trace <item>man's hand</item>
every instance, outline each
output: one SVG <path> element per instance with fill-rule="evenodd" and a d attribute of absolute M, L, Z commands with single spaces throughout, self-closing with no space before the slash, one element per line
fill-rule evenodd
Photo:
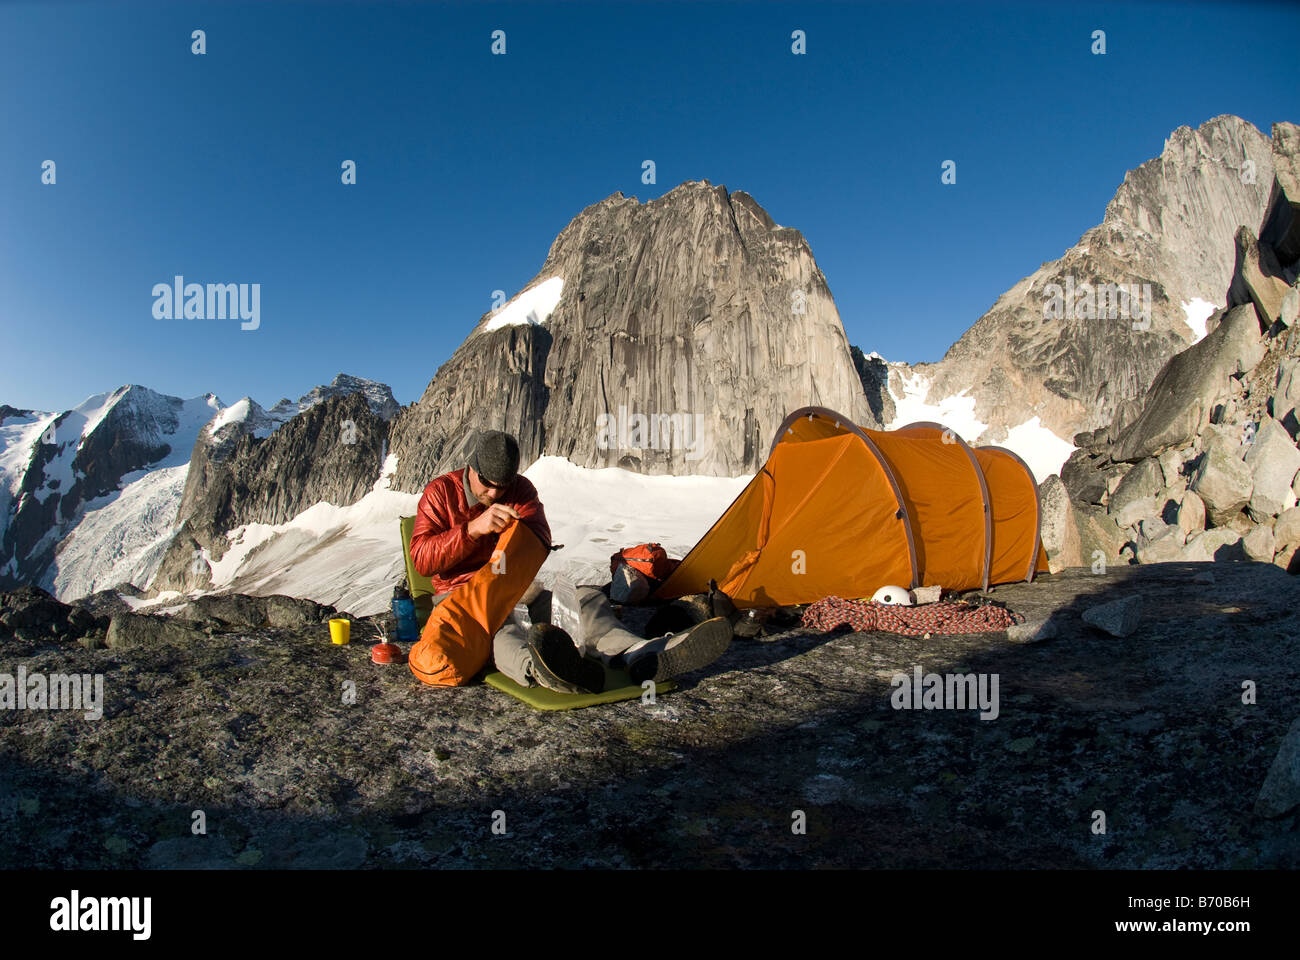
<path fill-rule="evenodd" d="M 483 536 L 500 533 L 508 526 L 512 520 L 520 518 L 518 512 L 513 508 L 505 504 L 495 503 L 490 506 L 479 516 L 468 522 L 467 531 L 470 537 L 477 539 Z"/>

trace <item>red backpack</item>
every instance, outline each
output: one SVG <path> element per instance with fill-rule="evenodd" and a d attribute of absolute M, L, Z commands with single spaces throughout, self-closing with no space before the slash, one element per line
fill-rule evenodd
<path fill-rule="evenodd" d="M 610 561 L 611 577 L 615 574 L 620 563 L 624 563 L 657 583 L 666 580 L 681 561 L 676 559 L 670 559 L 660 543 L 647 543 L 625 548 L 613 554 Z"/>

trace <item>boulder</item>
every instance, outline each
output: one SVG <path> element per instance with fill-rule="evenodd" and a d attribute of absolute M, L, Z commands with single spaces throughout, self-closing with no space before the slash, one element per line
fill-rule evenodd
<path fill-rule="evenodd" d="M 1173 532 L 1177 533 L 1177 527 L 1170 524 L 1158 517 L 1149 517 L 1142 520 L 1139 524 L 1139 539 L 1146 541 L 1154 540 Z"/>
<path fill-rule="evenodd" d="M 1300 404 L 1300 357 L 1286 357 L 1280 361 L 1276 376 L 1275 387 L 1269 399 L 1269 408 L 1274 419 L 1280 422 L 1289 435 L 1294 438 L 1300 433 L 1300 419 L 1298 419 L 1297 408 Z"/>
<path fill-rule="evenodd" d="M 1143 536 L 1139 539 L 1136 554 L 1139 563 L 1172 562 L 1180 559 L 1183 548 L 1183 539 L 1178 528 L 1160 521 L 1149 522 L 1143 520 Z M 1152 527 L 1149 537 L 1146 531 Z"/>
<path fill-rule="evenodd" d="M 1293 284 L 1283 299 L 1280 322 L 1285 326 L 1293 328 L 1300 319 L 1300 286 Z"/>
<path fill-rule="evenodd" d="M 1136 501 L 1152 498 L 1163 489 L 1165 482 L 1159 462 L 1155 457 L 1148 457 L 1129 469 L 1109 498 L 1107 505 L 1108 512 L 1118 517 L 1128 505 Z M 1130 524 L 1117 519 L 1121 528 Z"/>
<path fill-rule="evenodd" d="M 1234 514 L 1239 513 L 1250 499 L 1253 489 L 1253 482 L 1250 470 L 1242 460 L 1229 452 L 1229 444 L 1214 442 L 1206 450 L 1193 476 L 1190 488 L 1204 501 L 1208 516 L 1216 525 L 1224 523 Z"/>
<path fill-rule="evenodd" d="M 281 595 L 274 595 L 263 598 L 267 624 L 273 628 L 294 628 L 321 623 L 331 618 L 336 612 L 333 607 L 319 604 L 314 601 Z"/>
<path fill-rule="evenodd" d="M 1086 449 L 1075 450 L 1060 470 L 1060 477 L 1068 492 L 1071 499 L 1079 503 L 1099 505 L 1106 503 L 1109 495 L 1113 491 L 1128 468 L 1125 464 L 1115 464 L 1104 458 L 1090 455 Z"/>
<path fill-rule="evenodd" d="M 1260 525 L 1242 538 L 1241 542 L 1243 550 L 1247 559 L 1268 563 L 1272 563 L 1275 552 L 1275 538 L 1273 528 L 1267 525 Z"/>
<path fill-rule="evenodd" d="M 1192 454 L 1192 450 L 1188 447 L 1165 450 L 1157 459 L 1160 465 L 1164 488 L 1172 488 L 1181 482 L 1185 484 L 1186 480 L 1182 472 L 1183 466 Z"/>
<path fill-rule="evenodd" d="M 1274 564 L 1291 573 L 1300 572 L 1300 508 L 1297 506 L 1283 512 L 1274 524 L 1275 546 Z"/>
<path fill-rule="evenodd" d="M 1142 499 L 1131 501 L 1120 511 L 1110 513 L 1116 524 L 1122 530 L 1126 530 L 1136 525 L 1144 519 L 1155 517 L 1159 514 L 1163 503 L 1163 497 L 1153 496 Z"/>
<path fill-rule="evenodd" d="M 33 641 L 57 638 L 75 640 L 96 629 L 103 629 L 108 620 L 79 607 L 64 604 L 39 587 L 24 584 L 11 591 L 0 593 L 0 637 L 14 635 L 24 640 Z"/>
<path fill-rule="evenodd" d="M 1135 631 L 1140 621 L 1141 596 L 1134 594 L 1121 599 L 1100 604 L 1086 609 L 1082 615 L 1083 621 L 1116 637 L 1127 637 Z"/>
<path fill-rule="evenodd" d="M 1259 242 L 1250 228 L 1242 224 L 1236 233 L 1237 260 L 1233 278 L 1228 293 L 1229 306 L 1252 303 L 1266 328 L 1280 319 L 1282 302 L 1289 288 L 1283 277 L 1283 271 L 1271 246 Z"/>
<path fill-rule="evenodd" d="M 1049 616 L 1027 620 L 1022 623 L 1012 625 L 1007 631 L 1008 640 L 1018 643 L 1032 643 L 1054 638 L 1057 634 L 1057 627 L 1054 619 Z"/>
<path fill-rule="evenodd" d="M 1134 462 L 1188 442 L 1208 423 L 1210 413 L 1218 400 L 1233 395 L 1228 379 L 1234 374 L 1253 369 L 1267 350 L 1253 305 L 1242 305 L 1227 311 L 1211 333 L 1167 362 L 1149 388 L 1142 414 L 1117 439 L 1111 458 L 1117 461 Z"/>
<path fill-rule="evenodd" d="M 1292 484 L 1300 470 L 1300 452 L 1285 429 L 1275 419 L 1264 417 L 1246 451 L 1245 462 L 1250 470 L 1253 488 L 1249 503 L 1252 511 L 1259 515 L 1275 516 L 1297 504 Z"/>
<path fill-rule="evenodd" d="M 1237 398 L 1228 398 L 1215 405 L 1211 411 L 1210 424 L 1220 425 L 1232 422 L 1237 418 L 1239 412 Z"/>
<path fill-rule="evenodd" d="M 131 608 L 125 597 L 142 597 L 144 592 L 130 584 L 125 583 L 112 588 L 91 593 L 70 601 L 73 605 L 80 607 L 103 619 L 105 626 L 112 615 L 122 612 L 130 612 Z"/>
<path fill-rule="evenodd" d="M 1281 512 L 1273 528 L 1278 549 L 1290 546 L 1300 546 L 1300 505 Z"/>
<path fill-rule="evenodd" d="M 1058 475 L 1052 474 L 1039 487 L 1040 515 L 1040 526 L 1043 545 L 1049 559 L 1049 572 L 1056 573 L 1068 567 L 1083 565 L 1079 533 L 1074 508 L 1064 483 Z"/>
<path fill-rule="evenodd" d="M 1114 519 L 1108 516 L 1103 508 L 1091 505 L 1075 505 L 1075 516 L 1080 538 L 1081 565 L 1092 569 L 1099 559 L 1108 565 L 1127 563 L 1120 555 L 1121 549 L 1128 539 L 1115 523 Z"/>
<path fill-rule="evenodd" d="M 1244 559 L 1244 552 L 1241 546 L 1241 535 L 1234 530 L 1222 528 L 1216 528 L 1201 532 L 1188 540 L 1179 558 L 1183 562 L 1229 561 Z"/>
<path fill-rule="evenodd" d="M 192 622 L 185 619 L 159 615 L 128 613 L 120 613 L 113 616 L 109 624 L 105 641 L 107 648 L 117 649 L 164 644 L 188 645 L 206 640 L 207 634 Z"/>
<path fill-rule="evenodd" d="M 267 598 L 235 594 L 211 594 L 196 598 L 188 603 L 178 616 L 191 620 L 203 621 L 216 619 L 233 626 L 258 629 L 267 623 Z"/>
<path fill-rule="evenodd" d="M 942 595 L 942 587 L 938 585 L 917 587 L 911 590 L 913 602 L 917 605 L 921 605 L 940 602 Z"/>
<path fill-rule="evenodd" d="M 1256 814 L 1266 818 L 1275 818 L 1285 815 L 1300 805 L 1300 718 L 1296 718 L 1284 736 L 1258 796 L 1254 808 Z"/>
<path fill-rule="evenodd" d="M 1239 536 L 1244 537 L 1253 531 L 1257 527 L 1257 522 L 1252 520 L 1244 513 L 1238 513 L 1230 515 L 1224 523 L 1219 526 L 1224 529 L 1236 532 Z M 1271 516 L 1268 521 L 1271 523 Z"/>
<path fill-rule="evenodd" d="M 1253 423 L 1243 423 L 1236 422 L 1207 426 L 1198 438 L 1202 453 L 1217 447 L 1230 456 L 1243 460 L 1248 444 L 1253 442 L 1255 427 Z"/>
<path fill-rule="evenodd" d="M 1300 545 L 1291 545 L 1284 548 L 1279 548 L 1275 554 L 1273 561 L 1274 565 L 1292 574 L 1300 573 Z"/>
<path fill-rule="evenodd" d="M 1176 517 L 1176 522 L 1185 540 L 1194 534 L 1205 529 L 1206 511 L 1203 500 L 1193 491 L 1187 490 L 1180 499 Z"/>

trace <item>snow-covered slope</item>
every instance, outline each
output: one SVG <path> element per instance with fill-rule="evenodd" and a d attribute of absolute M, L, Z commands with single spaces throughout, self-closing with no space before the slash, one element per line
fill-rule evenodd
<path fill-rule="evenodd" d="M 541 325 L 545 323 L 557 306 L 562 294 L 564 282 L 562 277 L 552 277 L 521 292 L 486 321 L 483 330 L 489 331 L 512 325 L 524 324 Z"/>
<path fill-rule="evenodd" d="M 149 583 L 170 539 L 189 464 L 189 454 L 201 429 L 215 416 L 225 413 L 215 395 L 181 401 L 175 429 L 167 438 L 172 452 L 147 468 L 122 476 L 118 490 L 83 504 L 79 518 L 62 539 L 55 556 L 40 584 L 65 602 L 125 582 L 144 588 Z"/>
<path fill-rule="evenodd" d="M 23 411 L 0 420 L 0 579 L 5 583 L 34 582 L 68 597 L 80 596 L 85 583 L 108 583 L 120 564 L 138 568 L 140 548 L 156 534 L 167 496 L 165 489 L 176 484 L 200 428 L 221 406 L 212 395 L 187 400 L 166 396 L 135 384 L 94 395 L 61 415 Z M 128 503 L 149 502 L 147 510 L 114 508 L 126 488 L 159 468 L 172 468 L 166 483 L 151 482 L 128 498 Z M 102 547 L 95 542 L 104 526 L 116 528 Z M 63 553 L 89 516 L 90 524 L 76 536 L 76 549 Z"/>
<path fill-rule="evenodd" d="M 906 364 L 890 364 L 889 391 L 895 406 L 895 417 L 887 424 L 886 429 L 898 429 L 914 422 L 937 422 L 951 429 L 970 445 L 998 445 L 1013 451 L 1029 465 L 1038 484 L 1052 474 L 1059 474 L 1060 468 L 1076 448 L 1068 441 L 1056 435 L 1035 416 L 1004 431 L 990 431 L 989 424 L 982 422 L 976 414 L 976 399 L 965 389 L 936 401 L 928 400 L 931 384 L 925 374 L 908 368 Z M 1004 432 L 1006 436 L 995 436 L 995 432 Z"/>

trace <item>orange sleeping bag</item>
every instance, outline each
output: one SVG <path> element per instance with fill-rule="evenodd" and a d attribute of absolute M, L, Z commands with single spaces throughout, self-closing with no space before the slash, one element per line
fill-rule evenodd
<path fill-rule="evenodd" d="M 417 643 L 410 650 L 408 659 L 412 672 L 424 683 L 437 686 L 459 686 L 468 683 L 491 658 L 493 637 L 505 622 L 532 582 L 550 550 L 526 523 L 516 521 L 501 534 L 492 560 L 477 571 L 472 578 L 455 589 L 434 608 Z"/>

